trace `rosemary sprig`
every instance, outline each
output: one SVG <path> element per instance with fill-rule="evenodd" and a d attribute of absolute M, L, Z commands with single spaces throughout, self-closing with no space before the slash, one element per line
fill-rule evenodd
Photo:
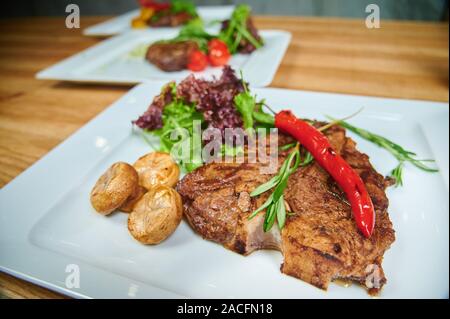
<path fill-rule="evenodd" d="M 340 119 L 334 119 L 329 123 L 323 126 L 318 129 L 321 133 L 322 132 L 339 123 L 350 119 L 356 116 L 364 110 L 364 108 L 362 108 L 350 115 Z"/>
<path fill-rule="evenodd" d="M 403 183 L 402 175 L 404 163 L 409 162 L 418 168 L 425 171 L 430 172 L 438 172 L 439 170 L 426 165 L 425 162 L 434 162 L 434 160 L 421 160 L 416 158 L 417 154 L 411 151 L 405 149 L 401 146 L 386 138 L 379 135 L 360 128 L 354 126 L 344 121 L 338 121 L 337 124 L 353 132 L 363 138 L 383 148 L 392 154 L 399 162 L 398 166 L 391 172 L 391 176 L 395 178 L 397 186 L 401 186 Z M 330 120 L 337 121 L 333 117 L 327 116 Z"/>
<path fill-rule="evenodd" d="M 273 189 L 274 189 L 272 193 L 264 203 L 249 216 L 249 220 L 253 218 L 259 213 L 264 210 L 266 210 L 263 228 L 265 232 L 269 231 L 272 227 L 276 218 L 279 229 L 283 228 L 285 224 L 287 214 L 285 204 L 283 192 L 287 186 L 289 176 L 298 168 L 301 163 L 299 145 L 297 144 L 294 150 L 291 152 L 283 163 L 277 175 L 275 175 L 272 179 L 256 188 L 249 196 L 254 197 Z"/>
<path fill-rule="evenodd" d="M 281 151 L 285 151 L 290 149 L 296 146 L 297 144 L 297 142 L 293 142 L 293 143 L 286 144 L 279 147 L 280 152 Z"/>
<path fill-rule="evenodd" d="M 402 176 L 404 163 L 403 161 L 400 161 L 398 165 L 392 170 L 390 176 L 391 176 L 395 179 L 396 183 L 395 185 L 398 186 L 403 186 L 403 180 Z"/>
<path fill-rule="evenodd" d="M 305 150 L 305 154 L 303 158 L 304 159 L 301 159 L 299 166 L 303 167 L 307 166 L 313 162 L 314 160 L 314 158 L 311 153 Z M 279 150 L 282 151 L 286 151 L 294 147 L 298 144 L 298 142 L 294 142 L 292 143 L 286 144 L 279 147 Z"/>
<path fill-rule="evenodd" d="M 311 153 L 307 151 L 305 154 L 305 155 L 301 162 L 300 161 L 300 166 L 303 167 L 307 166 L 313 162 L 314 160 L 314 158 Z"/>

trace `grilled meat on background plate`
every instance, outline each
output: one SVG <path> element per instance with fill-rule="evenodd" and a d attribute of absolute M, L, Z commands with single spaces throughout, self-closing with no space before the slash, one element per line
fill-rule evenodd
<path fill-rule="evenodd" d="M 375 265 L 379 267 L 379 285 L 384 285 L 386 281 L 381 264 L 384 253 L 396 238 L 387 210 L 389 204 L 384 189 L 390 184 L 370 164 L 368 156 L 359 152 L 353 140 L 347 137 L 343 128 L 334 126 L 325 132 L 336 152 L 340 153 L 361 176 L 372 199 L 376 212 L 375 228 L 371 237 L 367 239 L 360 233 L 352 217 L 352 210 L 343 193 L 327 172 L 314 162 L 306 167 L 301 167 L 290 176 L 287 188 L 284 193 L 286 202 L 293 214 L 287 217 L 285 226 L 280 232 L 276 224 L 268 233 L 263 232 L 264 211 L 249 221 L 248 216 L 266 200 L 271 190 L 253 199 L 249 195 L 256 187 L 269 180 L 273 176 L 260 174 L 261 163 L 230 164 L 226 163 L 210 163 L 188 174 L 178 183 L 177 188 L 183 199 L 185 215 L 192 228 L 204 238 L 221 244 L 225 247 L 238 253 L 245 255 L 259 249 L 276 249 L 282 252 L 284 260 L 280 270 L 284 273 L 303 280 L 322 289 L 326 289 L 331 281 L 338 278 L 355 281 L 364 286 L 369 274 Z M 282 163 L 287 153 L 279 153 L 278 165 Z M 372 293 L 377 293 L 379 289 L 368 289 Z M 287 139 L 281 134 L 279 140 Z M 281 146 L 288 142 L 280 141 Z"/>
<path fill-rule="evenodd" d="M 163 10 L 158 12 L 156 16 L 148 22 L 149 26 L 154 27 L 174 27 L 182 25 L 186 23 L 194 18 L 192 15 L 187 12 L 181 12 L 175 13 L 169 9 Z"/>
<path fill-rule="evenodd" d="M 157 42 L 149 46 L 146 53 L 146 60 L 155 65 L 160 69 L 164 71 L 169 72 L 178 71 L 186 69 L 189 62 L 189 58 L 192 52 L 199 49 L 198 44 L 194 41 L 182 41 L 180 42 Z"/>

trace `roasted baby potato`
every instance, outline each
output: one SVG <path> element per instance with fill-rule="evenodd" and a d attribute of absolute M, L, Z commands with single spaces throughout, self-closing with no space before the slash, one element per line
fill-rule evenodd
<path fill-rule="evenodd" d="M 101 214 L 105 215 L 109 214 L 124 204 L 127 199 L 135 192 L 138 186 L 138 175 L 133 166 L 123 162 L 119 162 L 112 165 L 97 181 L 91 192 L 90 199 L 91 203 L 95 210 Z"/>
<path fill-rule="evenodd" d="M 176 184 L 179 178 L 180 172 L 179 168 L 177 164 L 168 153 L 158 152 L 153 152 L 139 158 L 133 165 L 139 176 L 139 184 L 146 188 L 148 190 L 157 185 L 162 185 L 172 187 Z"/>
<path fill-rule="evenodd" d="M 148 190 L 139 185 L 133 194 L 126 200 L 124 204 L 122 204 L 119 208 L 120 211 L 127 213 L 131 213 L 135 205 L 142 197 L 147 191 Z"/>
<path fill-rule="evenodd" d="M 182 218 L 182 203 L 180 195 L 174 189 L 159 184 L 147 192 L 136 204 L 128 219 L 128 227 L 129 231 L 134 238 L 144 244 L 157 244 L 163 241 L 173 233 L 179 224 Z"/>

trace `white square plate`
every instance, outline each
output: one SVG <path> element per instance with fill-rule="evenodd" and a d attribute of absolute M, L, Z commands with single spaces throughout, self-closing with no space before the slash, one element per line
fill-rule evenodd
<path fill-rule="evenodd" d="M 145 246 L 138 243 L 129 235 L 126 224 L 127 215 L 120 213 L 105 217 L 95 213 L 89 202 L 89 193 L 96 180 L 106 168 L 116 161 L 132 162 L 140 156 L 150 151 L 149 146 L 137 135 L 132 133 L 131 121 L 143 112 L 164 83 L 145 83 L 136 87 L 7 185 L 0 192 L 0 270 L 72 296 L 81 297 L 120 297 L 157 298 L 161 297 L 224 298 L 369 298 L 365 290 L 355 285 L 347 288 L 334 284 L 325 292 L 297 279 L 280 273 L 281 253 L 273 251 L 258 251 L 245 258 L 195 234 L 184 220 L 171 237 L 158 246 Z M 291 108 L 300 117 L 324 119 L 324 115 L 345 116 L 364 106 L 365 110 L 350 122 L 381 134 L 416 152 L 423 158 L 436 157 L 442 173 L 430 174 L 406 164 L 403 188 L 392 188 L 387 191 L 390 202 L 389 212 L 396 232 L 397 240 L 384 256 L 384 268 L 388 281 L 380 296 L 388 298 L 447 298 L 449 290 L 449 210 L 448 169 L 448 127 L 449 104 L 273 89 L 253 89 L 259 98 L 264 98 L 274 109 Z M 379 172 L 387 175 L 397 162 L 385 151 L 349 133 L 358 143 L 359 149 L 370 155 L 372 163 Z M 65 284 L 67 265 L 76 265 L 80 271 L 80 288 L 69 289 Z"/>
<path fill-rule="evenodd" d="M 88 27 L 83 30 L 83 34 L 87 36 L 110 36 L 120 34 L 132 30 L 131 25 L 132 18 L 139 16 L 140 9 L 136 9 L 114 18 L 98 24 Z M 234 9 L 234 6 L 230 6 L 201 6 L 197 7 L 198 14 L 202 19 L 206 26 L 217 21 L 221 21 L 229 19 Z M 168 30 L 179 30 L 180 26 L 175 28 L 153 28 L 153 30 L 159 30 L 163 29 Z"/>
<path fill-rule="evenodd" d="M 116 84 L 134 84 L 150 80 L 181 80 L 191 73 L 187 70 L 176 72 L 164 72 L 144 59 L 146 46 L 156 41 L 175 37 L 179 31 L 144 30 L 146 31 L 132 31 L 106 40 L 90 48 L 60 62 L 40 72 L 35 76 L 39 79 L 45 79 L 84 82 L 92 82 Z M 269 30 L 261 30 L 260 34 L 266 43 L 263 47 L 248 55 L 237 54 L 232 57 L 229 63 L 236 70 L 241 69 L 246 76 L 246 80 L 256 87 L 264 87 L 271 83 L 291 39 L 291 34 L 285 31 Z M 221 67 L 208 67 L 205 71 L 196 73 L 196 75 L 207 78 L 221 74 Z M 141 52 L 137 56 L 132 52 Z"/>

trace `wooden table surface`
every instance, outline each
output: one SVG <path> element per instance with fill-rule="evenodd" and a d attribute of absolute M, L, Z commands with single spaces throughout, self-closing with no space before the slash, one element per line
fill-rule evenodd
<path fill-rule="evenodd" d="M 283 29 L 292 32 L 292 41 L 271 86 L 284 88 L 439 101 L 449 102 L 449 60 L 448 23 L 382 22 L 380 29 L 367 29 L 363 20 L 278 17 L 256 17 L 257 26 L 262 29 Z M 127 86 L 87 85 L 65 83 L 54 81 L 38 81 L 34 77 L 37 72 L 102 40 L 82 36 L 82 28 L 105 20 L 109 17 L 81 17 L 81 29 L 65 29 L 64 18 L 0 19 L 0 186 L 2 187 L 129 90 Z M 0 298 L 59 298 L 63 296 L 7 275 L 0 273 Z"/>

